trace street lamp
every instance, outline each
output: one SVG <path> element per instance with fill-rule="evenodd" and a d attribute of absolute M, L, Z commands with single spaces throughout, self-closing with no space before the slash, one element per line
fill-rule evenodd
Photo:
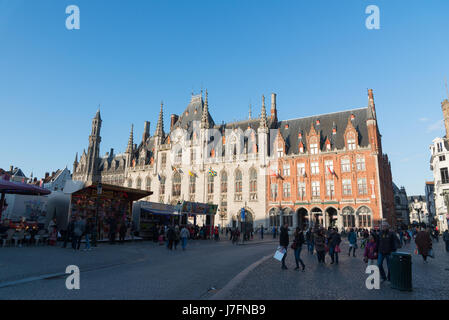
<path fill-rule="evenodd" d="M 98 183 L 97 188 L 96 206 L 95 219 L 95 231 L 92 238 L 93 246 L 96 247 L 97 245 L 97 234 L 99 234 L 98 214 L 99 208 L 99 200 L 100 196 L 102 193 L 102 183 Z"/>

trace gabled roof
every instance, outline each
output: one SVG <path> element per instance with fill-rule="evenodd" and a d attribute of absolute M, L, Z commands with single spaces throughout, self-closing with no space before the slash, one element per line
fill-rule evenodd
<path fill-rule="evenodd" d="M 192 122 L 195 121 L 201 122 L 202 115 L 204 106 L 204 102 L 201 95 L 192 95 L 190 102 L 183 113 L 179 117 L 177 121 L 174 125 L 172 131 L 178 128 L 185 129 L 191 133 L 192 127 Z M 209 112 L 208 113 L 208 120 L 211 127 L 216 126 Z"/>
<path fill-rule="evenodd" d="M 368 133 L 366 122 L 369 107 L 355 109 L 332 113 L 301 118 L 281 121 L 277 124 L 288 148 L 287 154 L 297 154 L 299 142 L 298 134 L 301 130 L 303 143 L 307 146 L 307 141 L 312 123 L 317 133 L 320 133 L 322 151 L 324 148 L 324 143 L 328 137 L 333 144 L 332 148 L 336 147 L 338 149 L 345 147 L 344 133 L 348 125 L 348 121 L 353 113 L 355 117 L 352 123 L 358 134 L 358 144 L 363 147 L 369 146 Z M 332 132 L 335 123 L 336 133 L 334 137 Z M 317 126 L 317 120 L 321 123 Z"/>

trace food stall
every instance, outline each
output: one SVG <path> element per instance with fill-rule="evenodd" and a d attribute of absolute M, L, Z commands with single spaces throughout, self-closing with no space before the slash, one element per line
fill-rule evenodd
<path fill-rule="evenodd" d="M 82 188 L 71 193 L 71 197 L 69 209 L 69 216 L 79 216 L 83 218 L 89 219 L 95 223 L 96 220 L 98 241 L 108 237 L 109 230 L 108 219 L 114 219 L 118 223 L 121 221 L 127 221 L 131 220 L 132 206 L 133 202 L 150 195 L 154 192 L 143 190 L 133 189 L 119 186 L 97 183 L 84 184 Z"/>

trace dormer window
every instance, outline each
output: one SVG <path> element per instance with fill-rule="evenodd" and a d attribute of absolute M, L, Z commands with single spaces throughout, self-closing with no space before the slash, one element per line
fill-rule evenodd
<path fill-rule="evenodd" d="M 443 151 L 443 149 L 442 142 L 438 142 L 440 143 L 437 143 L 437 152 L 439 153 Z"/>
<path fill-rule="evenodd" d="M 329 143 L 326 144 L 326 148 L 329 152 L 331 149 L 331 144 Z"/>
<path fill-rule="evenodd" d="M 356 145 L 355 134 L 351 132 L 347 136 L 347 144 L 348 150 L 354 150 L 356 149 Z"/>
<path fill-rule="evenodd" d="M 282 158 L 284 155 L 284 151 L 282 147 L 283 146 L 278 147 L 277 152 L 277 154 L 278 158 Z"/>
<path fill-rule="evenodd" d="M 310 150 L 311 154 L 318 154 L 318 146 L 317 139 L 315 138 L 313 138 L 309 141 L 311 141 L 310 146 Z"/>

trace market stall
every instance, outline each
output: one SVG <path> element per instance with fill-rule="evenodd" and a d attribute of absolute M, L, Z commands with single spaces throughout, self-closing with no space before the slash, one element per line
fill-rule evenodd
<path fill-rule="evenodd" d="M 119 186 L 97 183 L 91 183 L 84 186 L 80 189 L 71 193 L 71 198 L 69 212 L 70 216 L 79 216 L 83 218 L 91 220 L 96 226 L 97 239 L 100 240 L 107 238 L 112 220 L 116 224 L 126 221 L 131 222 L 132 204 L 135 201 L 150 195 L 154 192 L 143 190 L 133 189 Z"/>

